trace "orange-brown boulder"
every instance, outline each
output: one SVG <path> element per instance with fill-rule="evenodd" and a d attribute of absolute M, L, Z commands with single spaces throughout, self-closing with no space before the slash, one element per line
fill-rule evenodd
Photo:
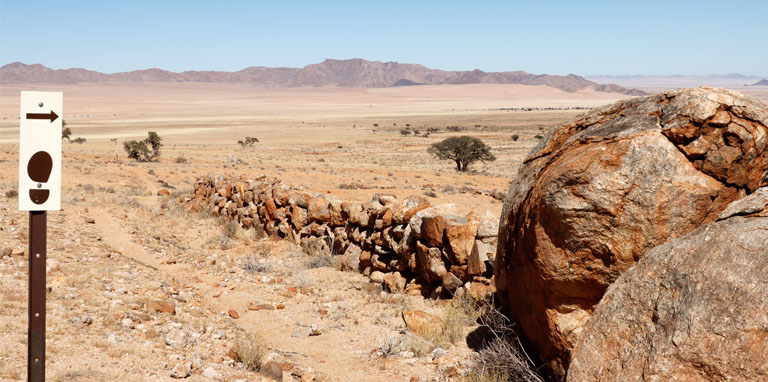
<path fill-rule="evenodd" d="M 501 300 L 542 362 L 556 379 L 564 379 L 571 352 L 594 308 L 609 286 L 651 248 L 687 233 L 715 219 L 730 202 L 742 198 L 768 183 L 768 112 L 766 105 L 738 93 L 722 89 L 700 88 L 675 90 L 651 96 L 629 99 L 595 110 L 564 126 L 533 150 L 522 166 L 506 197 L 501 218 L 494 275 Z"/>
<path fill-rule="evenodd" d="M 406 326 L 406 328 L 418 336 L 431 339 L 443 332 L 445 325 L 444 320 L 438 316 L 430 314 L 420 310 L 408 310 L 402 312 L 402 317 Z"/>
<path fill-rule="evenodd" d="M 310 221 L 323 222 L 331 222 L 331 214 L 329 210 L 329 203 L 327 199 L 320 197 L 314 197 L 309 201 L 308 208 L 308 216 Z"/>
<path fill-rule="evenodd" d="M 762 188 L 746 198 L 733 203 L 719 216 L 722 220 L 704 225 L 688 234 L 649 250 L 638 263 L 611 285 L 590 319 L 574 349 L 568 376 L 569 382 L 637 381 L 768 381 L 768 262 L 768 188 Z"/>

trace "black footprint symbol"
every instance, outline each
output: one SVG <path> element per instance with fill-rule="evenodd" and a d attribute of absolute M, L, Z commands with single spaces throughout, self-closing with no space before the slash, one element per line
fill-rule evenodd
<path fill-rule="evenodd" d="M 43 185 L 40 183 L 46 183 L 48 180 L 52 171 L 52 165 L 53 165 L 51 156 L 46 151 L 37 151 L 31 158 L 28 163 L 27 170 L 30 179 L 38 183 L 38 189 L 30 189 L 29 192 L 30 199 L 36 204 L 42 204 L 46 202 L 50 195 L 50 191 L 46 189 L 39 189 Z"/>

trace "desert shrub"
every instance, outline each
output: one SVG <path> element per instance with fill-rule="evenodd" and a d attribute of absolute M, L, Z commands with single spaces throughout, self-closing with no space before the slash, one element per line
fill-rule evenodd
<path fill-rule="evenodd" d="M 534 136 L 534 138 L 539 139 L 539 140 L 543 138 L 543 136 L 538 134 Z"/>
<path fill-rule="evenodd" d="M 453 132 L 457 132 L 462 130 L 462 127 L 458 126 L 448 126 L 445 128 L 449 131 Z"/>
<path fill-rule="evenodd" d="M 81 144 L 86 142 L 86 139 L 82 137 L 78 137 L 70 141 L 72 143 L 76 143 Z"/>
<path fill-rule="evenodd" d="M 381 357 L 387 358 L 396 354 L 400 352 L 402 348 L 402 342 L 397 334 L 393 333 L 389 333 L 389 334 L 383 337 L 377 338 L 376 354 Z"/>
<path fill-rule="evenodd" d="M 6 199 L 7 198 L 14 198 L 18 197 L 18 193 L 16 189 L 12 189 L 10 190 L 5 192 Z"/>
<path fill-rule="evenodd" d="M 162 138 L 155 132 L 149 131 L 147 138 L 141 141 L 133 140 L 123 142 L 124 149 L 129 157 L 130 158 L 140 162 L 150 162 L 155 160 L 160 154 L 160 147 L 162 147 Z"/>
<path fill-rule="evenodd" d="M 535 382 L 543 382 L 544 380 L 536 370 L 531 361 L 525 354 L 516 338 L 496 338 L 489 343 L 486 347 L 480 350 L 474 356 L 468 374 L 461 379 L 462 382 L 504 382 L 508 381 Z"/>
<path fill-rule="evenodd" d="M 263 339 L 254 333 L 249 333 L 242 337 L 237 339 L 232 349 L 233 353 L 237 356 L 237 360 L 242 363 L 248 370 L 257 370 L 261 365 L 262 360 L 268 350 Z"/>
<path fill-rule="evenodd" d="M 517 134 L 513 134 L 511 137 L 511 138 L 513 141 L 517 141 L 519 139 L 519 135 Z"/>
<path fill-rule="evenodd" d="M 179 156 L 174 159 L 174 162 L 180 164 L 187 163 L 188 161 L 189 160 L 185 157 L 183 156 Z"/>
<path fill-rule="evenodd" d="M 455 161 L 458 171 L 466 171 L 469 165 L 477 161 L 483 162 L 496 160 L 496 157 L 489 151 L 492 149 L 479 139 L 474 137 L 464 136 L 458 137 L 451 137 L 437 143 L 432 144 L 428 151 L 439 159 L 450 160 Z"/>
<path fill-rule="evenodd" d="M 411 130 L 405 129 L 401 129 L 400 132 L 401 135 L 406 136 L 412 133 Z"/>
<path fill-rule="evenodd" d="M 245 139 L 243 140 L 238 140 L 237 143 L 243 148 L 247 147 L 251 147 L 256 143 L 261 142 L 257 139 L 259 138 L 251 137 L 245 137 Z"/>
<path fill-rule="evenodd" d="M 509 381 L 536 382 L 543 382 L 544 378 L 539 374 L 533 362 L 525 352 L 514 330 L 514 326 L 508 318 L 490 301 L 479 301 L 464 297 L 457 302 L 466 310 L 473 310 L 477 312 L 477 321 L 490 335 L 491 339 L 483 344 L 482 348 L 474 355 L 467 374 L 459 380 L 462 382 L 505 382 Z"/>
<path fill-rule="evenodd" d="M 68 127 L 66 127 L 66 123 L 64 120 L 62 123 L 62 139 L 67 139 L 69 142 L 72 133 L 71 129 Z"/>

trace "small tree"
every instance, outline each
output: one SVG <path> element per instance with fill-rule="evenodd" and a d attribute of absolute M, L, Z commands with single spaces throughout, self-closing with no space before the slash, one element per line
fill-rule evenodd
<path fill-rule="evenodd" d="M 125 150 L 129 158 L 142 162 L 147 162 L 154 161 L 160 154 L 160 147 L 162 147 L 162 138 L 155 132 L 150 131 L 147 138 L 141 141 L 133 140 L 123 142 Z"/>
<path fill-rule="evenodd" d="M 237 143 L 241 145 L 242 148 L 248 147 L 252 147 L 254 143 L 255 143 L 259 142 L 258 138 L 252 137 L 246 137 L 245 140 L 238 140 Z"/>
<path fill-rule="evenodd" d="M 432 144 L 428 151 L 431 154 L 435 155 L 438 159 L 451 160 L 456 161 L 457 171 L 466 171 L 468 166 L 472 163 L 478 161 L 484 162 L 497 160 L 496 158 L 490 151 L 491 148 L 477 138 L 466 136 L 451 137 L 437 143 Z"/>
<path fill-rule="evenodd" d="M 67 139 L 69 142 L 71 137 L 72 132 L 70 128 L 65 126 L 67 125 L 66 121 L 62 121 L 62 139 Z"/>

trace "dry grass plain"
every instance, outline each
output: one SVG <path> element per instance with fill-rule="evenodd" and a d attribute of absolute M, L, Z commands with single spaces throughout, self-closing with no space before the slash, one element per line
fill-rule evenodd
<path fill-rule="evenodd" d="M 262 173 L 313 192 L 329 192 L 347 199 L 368 200 L 375 193 L 385 191 L 401 196 L 429 193 L 433 204 L 456 203 L 462 210 L 499 216 L 502 203 L 489 195 L 492 191 L 505 192 L 524 155 L 550 130 L 585 110 L 508 111 L 504 108 L 560 108 L 591 107 L 616 101 L 621 95 L 584 91 L 570 94 L 552 88 L 516 85 L 454 85 L 369 89 L 306 88 L 266 89 L 204 84 L 87 84 L 58 86 L 27 86 L 24 90 L 64 91 L 64 117 L 74 136 L 88 139 L 84 144 L 64 143 L 62 211 L 49 213 L 48 375 L 51 381 L 168 381 L 175 365 L 191 365 L 192 381 L 258 381 L 259 375 L 232 361 L 226 352 L 246 332 L 260 334 L 269 348 L 268 357 L 284 365 L 284 380 L 367 381 L 428 381 L 448 379 L 467 365 L 472 352 L 465 341 L 415 346 L 399 315 L 404 308 L 415 308 L 443 316 L 451 309 L 449 302 L 382 294 L 361 275 L 335 271 L 325 259 L 310 258 L 286 242 L 254 241 L 240 235 L 227 235 L 214 218 L 193 215 L 179 208 L 169 196 L 157 196 L 158 189 L 171 188 L 174 195 L 189 191 L 195 177 L 210 173 L 258 175 Z M 0 381 L 25 380 L 26 331 L 27 218 L 8 191 L 15 190 L 18 164 L 18 102 L 20 86 L 0 86 L 0 248 L 12 248 L 13 255 L 0 258 Z M 498 161 L 473 165 L 469 173 L 456 173 L 453 163 L 433 159 L 426 151 L 428 145 L 453 135 L 475 135 L 490 145 Z M 144 138 L 147 131 L 157 131 L 165 144 L 159 162 L 138 164 L 126 158 L 121 141 Z M 154 300 L 175 301 L 176 314 L 146 311 L 146 302 Z M 180 330 L 192 337 L 187 347 L 168 346 L 167 337 Z M 403 136 L 398 132 L 407 125 L 424 133 L 430 126 L 441 130 L 427 137 Z M 249 135 L 261 141 L 245 150 L 235 142 Z M 251 304 L 282 304 L 284 309 L 248 310 Z M 466 335 L 477 326 L 469 320 L 463 330 Z M 313 323 L 323 334 L 309 337 Z M 448 132 L 445 126 L 461 126 L 462 132 Z"/>

